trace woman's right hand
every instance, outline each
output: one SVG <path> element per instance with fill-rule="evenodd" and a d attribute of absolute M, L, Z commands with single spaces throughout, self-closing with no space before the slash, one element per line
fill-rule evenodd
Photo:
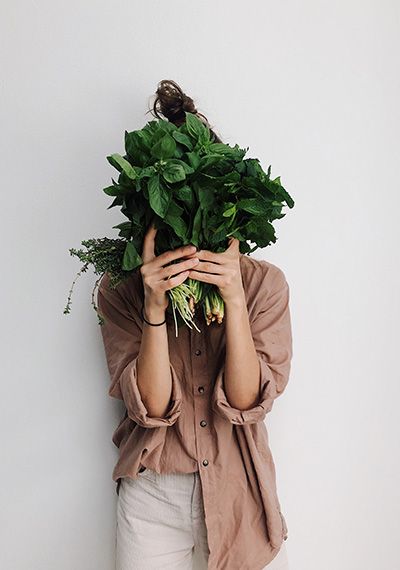
<path fill-rule="evenodd" d="M 145 312 L 149 319 L 151 319 L 150 314 L 160 316 L 167 309 L 169 301 L 167 291 L 179 285 L 184 282 L 188 275 L 188 270 L 194 267 L 199 262 L 199 258 L 193 257 L 184 260 L 178 263 L 168 264 L 172 261 L 191 255 L 196 251 L 196 247 L 192 245 L 188 245 L 177 248 L 173 250 L 169 250 L 157 256 L 155 254 L 155 238 L 157 231 L 152 222 L 149 227 L 144 237 L 142 256 L 143 263 L 140 268 L 140 272 L 142 276 L 145 296 Z"/>

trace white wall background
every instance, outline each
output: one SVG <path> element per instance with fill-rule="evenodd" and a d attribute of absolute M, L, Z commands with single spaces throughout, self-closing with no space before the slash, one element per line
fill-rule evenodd
<path fill-rule="evenodd" d="M 284 270 L 290 285 L 294 343 L 293 368 L 288 388 L 267 419 L 278 478 L 278 491 L 291 534 L 287 544 L 292 570 L 394 570 L 400 567 L 397 543 L 400 498 L 399 483 L 399 300 L 398 227 L 399 195 L 399 4 L 393 0 L 198 2 L 183 2 L 3 0 L 1 7 L 2 74 L 1 102 L 2 172 L 2 388 L 0 424 L 2 438 L 0 567 L 15 570 L 112 570 L 116 495 L 110 474 L 118 456 L 110 438 L 123 409 L 106 394 L 108 378 L 96 315 L 89 302 L 95 276 L 86 273 L 75 285 L 70 316 L 63 315 L 69 288 L 81 264 L 67 252 L 88 237 L 116 236 L 111 227 L 122 220 L 117 211 L 106 211 L 110 201 L 101 191 L 115 173 L 104 157 L 123 150 L 123 132 L 145 126 L 149 101 L 161 79 L 176 79 L 204 112 L 225 141 L 245 146 L 278 176 L 297 203 L 277 225 L 278 244 L 252 255 L 273 261 Z"/>

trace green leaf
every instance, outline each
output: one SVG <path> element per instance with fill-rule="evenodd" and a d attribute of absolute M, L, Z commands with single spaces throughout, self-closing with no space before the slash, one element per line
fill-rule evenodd
<path fill-rule="evenodd" d="M 167 182 L 172 183 L 179 182 L 186 179 L 186 174 L 185 170 L 181 165 L 172 163 L 167 163 L 162 172 L 163 177 Z"/>
<path fill-rule="evenodd" d="M 123 198 L 121 196 L 117 196 L 113 201 L 110 206 L 107 207 L 107 210 L 117 206 L 122 206 L 123 202 Z"/>
<path fill-rule="evenodd" d="M 188 228 L 183 216 L 184 209 L 177 204 L 173 201 L 171 201 L 168 211 L 163 221 L 168 224 L 173 229 L 175 233 L 182 242 L 186 242 Z"/>
<path fill-rule="evenodd" d="M 122 269 L 126 271 L 130 271 L 134 269 L 142 263 L 142 259 L 135 247 L 133 243 L 130 240 L 126 245 L 123 257 L 122 264 Z"/>
<path fill-rule="evenodd" d="M 236 144 L 232 149 L 228 144 L 222 143 L 212 143 L 209 147 L 209 153 L 219 154 L 223 155 L 225 158 L 229 158 L 238 162 L 243 159 L 248 149 L 242 149 Z"/>
<path fill-rule="evenodd" d="M 248 239 L 256 243 L 260 247 L 265 247 L 271 243 L 276 241 L 275 232 L 274 228 L 270 222 L 264 217 L 255 217 L 248 222 L 245 226 L 242 231 L 246 235 L 246 239 Z"/>
<path fill-rule="evenodd" d="M 267 201 L 261 198 L 249 198 L 243 199 L 238 201 L 237 205 L 237 209 L 245 211 L 256 216 L 266 214 L 269 212 L 270 208 Z"/>
<path fill-rule="evenodd" d="M 222 213 L 223 218 L 224 217 L 228 217 L 232 216 L 236 214 L 236 206 L 235 204 L 233 205 Z"/>
<path fill-rule="evenodd" d="M 137 131 L 130 132 L 125 131 L 125 149 L 131 163 L 136 166 L 144 166 L 152 144 L 152 134 L 151 129 L 145 127 L 144 129 Z"/>
<path fill-rule="evenodd" d="M 203 142 L 209 140 L 209 131 L 204 123 L 193 113 L 185 112 L 186 118 L 186 125 L 188 133 L 195 139 L 199 139 Z"/>
<path fill-rule="evenodd" d="M 189 165 L 188 163 L 181 159 L 173 158 L 171 159 L 169 159 L 168 164 L 173 164 L 181 166 L 184 170 L 186 174 L 191 174 L 194 172 L 194 168 Z"/>
<path fill-rule="evenodd" d="M 175 189 L 173 191 L 173 198 L 180 201 L 184 202 L 190 210 L 192 210 L 195 202 L 195 197 L 194 193 L 191 188 L 187 185 L 185 185 Z"/>
<path fill-rule="evenodd" d="M 168 190 L 160 181 L 160 177 L 157 173 L 157 175 L 149 179 L 148 185 L 149 199 L 150 205 L 153 211 L 158 214 L 162 218 L 164 218 L 168 209 L 170 204 L 171 196 Z"/>
<path fill-rule="evenodd" d="M 191 151 L 193 148 L 193 143 L 189 137 L 183 133 L 179 131 L 174 131 L 172 134 L 173 138 L 179 143 L 184 146 L 189 150 Z"/>
<path fill-rule="evenodd" d="M 175 233 L 182 242 L 186 242 L 187 232 L 187 227 L 185 222 L 182 217 L 177 217 L 170 215 L 172 216 L 168 216 L 165 220 L 166 223 L 171 226 Z"/>
<path fill-rule="evenodd" d="M 203 187 L 205 188 L 200 188 L 198 192 L 199 200 L 201 206 L 203 210 L 211 209 L 214 204 L 215 206 L 215 192 L 213 188 L 209 187 Z"/>
<path fill-rule="evenodd" d="M 200 205 L 197 210 L 194 218 L 192 231 L 191 240 L 190 240 L 193 245 L 199 246 L 199 236 L 201 228 L 202 216 L 202 210 Z"/>
<path fill-rule="evenodd" d="M 241 241 L 245 241 L 245 237 L 237 228 L 232 231 L 226 234 L 228 238 L 230 236 L 235 237 Z"/>
<path fill-rule="evenodd" d="M 293 199 L 287 191 L 282 186 L 280 190 L 282 197 L 286 202 L 289 208 L 293 208 L 295 203 Z"/>
<path fill-rule="evenodd" d="M 140 172 L 139 176 L 140 178 L 144 178 L 153 176 L 156 172 L 156 170 L 154 166 L 150 166 L 143 168 Z"/>
<path fill-rule="evenodd" d="M 204 156 L 200 159 L 199 168 L 202 172 L 207 172 L 215 165 L 221 166 L 223 168 L 224 165 L 229 165 L 229 163 L 225 160 L 224 156 L 219 154 L 215 154 L 213 155 L 209 154 L 209 155 Z"/>
<path fill-rule="evenodd" d="M 119 231 L 118 235 L 128 240 L 131 238 L 132 227 L 132 223 L 133 222 L 129 221 L 127 222 L 123 222 L 115 226 L 113 226 L 113 229 L 118 229 Z"/>
<path fill-rule="evenodd" d="M 190 152 L 186 153 L 190 166 L 195 170 L 197 169 L 200 163 L 201 159 L 199 155 L 197 153 L 193 152 Z"/>
<path fill-rule="evenodd" d="M 183 242 L 186 241 L 187 231 L 187 227 L 185 222 L 182 217 L 178 217 L 170 216 L 171 217 L 167 217 L 164 221 L 171 226 L 176 234 Z"/>
<path fill-rule="evenodd" d="M 113 166 L 120 172 L 124 172 L 131 180 L 136 180 L 137 176 L 137 172 L 136 172 L 134 167 L 123 157 L 120 154 L 116 153 L 107 157 L 108 162 Z"/>
<path fill-rule="evenodd" d="M 174 139 L 170 134 L 167 133 L 155 143 L 151 150 L 151 155 L 156 158 L 165 160 L 174 156 L 176 148 L 176 143 Z"/>
<path fill-rule="evenodd" d="M 126 193 L 126 190 L 117 185 L 112 185 L 103 189 L 103 192 L 108 195 L 111 196 L 118 196 L 122 195 Z"/>

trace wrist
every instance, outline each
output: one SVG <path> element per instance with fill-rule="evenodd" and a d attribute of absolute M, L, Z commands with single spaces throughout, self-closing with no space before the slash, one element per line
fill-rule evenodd
<path fill-rule="evenodd" d="M 232 310 L 236 310 L 247 309 L 247 302 L 246 297 L 243 290 L 243 292 L 235 296 L 224 300 L 224 304 L 226 308 L 231 308 Z"/>
<path fill-rule="evenodd" d="M 151 322 L 157 323 L 162 322 L 165 318 L 165 312 L 166 310 L 162 307 L 145 301 L 143 309 L 145 318 Z"/>

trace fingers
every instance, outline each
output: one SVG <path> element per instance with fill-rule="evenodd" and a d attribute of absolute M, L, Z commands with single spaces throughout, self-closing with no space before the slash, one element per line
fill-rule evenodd
<path fill-rule="evenodd" d="M 215 253 L 208 250 L 200 250 L 196 252 L 195 251 L 196 258 L 197 257 L 202 261 L 206 261 L 211 263 L 215 265 L 215 266 L 222 265 L 227 262 L 226 255 L 224 258 L 225 252 L 219 253 Z"/>
<path fill-rule="evenodd" d="M 240 240 L 236 239 L 238 238 L 231 237 L 230 240 L 228 248 L 224 251 L 229 252 L 234 254 L 238 254 L 240 251 Z"/>
<path fill-rule="evenodd" d="M 189 253 L 193 253 L 196 248 L 193 246 L 183 246 L 174 250 L 170 250 L 152 258 L 151 260 L 143 263 L 140 270 L 147 287 L 153 291 L 155 288 L 159 288 L 160 284 L 164 284 L 166 279 L 170 277 L 175 276 L 183 271 L 187 271 L 194 267 L 198 262 L 198 259 L 193 258 L 192 256 L 188 257 Z M 187 258 L 178 263 L 172 263 L 172 261 L 182 258 Z M 176 279 L 172 282 L 176 284 Z"/>
<path fill-rule="evenodd" d="M 201 260 L 196 264 L 195 268 L 197 272 L 206 272 L 210 274 L 219 275 L 223 274 L 225 272 L 225 268 L 224 265 L 211 262 L 206 262 Z M 191 258 L 194 259 L 198 259 L 197 257 L 195 258 Z"/>
<path fill-rule="evenodd" d="M 192 257 L 196 250 L 196 247 L 192 245 L 183 246 L 163 253 L 157 256 L 155 254 L 155 238 L 157 231 L 153 220 L 150 224 L 145 234 L 143 242 L 142 259 L 143 262 L 140 269 L 146 295 L 158 297 L 165 299 L 167 291 L 179 285 L 185 281 L 189 275 L 189 271 L 198 263 L 198 259 Z M 174 261 L 183 258 L 180 263 L 171 263 Z"/>
<path fill-rule="evenodd" d="M 155 272 L 156 273 L 149 274 L 148 269 L 148 264 L 143 264 L 140 269 L 145 291 L 145 295 L 153 298 L 165 300 L 167 291 L 179 285 L 185 281 L 189 275 L 190 269 L 178 272 L 174 265 Z M 195 265 L 194 260 L 186 260 L 185 265 L 190 267 Z M 168 270 L 168 275 L 165 274 Z"/>
<path fill-rule="evenodd" d="M 222 287 L 226 285 L 226 280 L 225 275 L 218 275 L 210 273 L 204 273 L 200 271 L 190 270 L 189 274 L 190 278 L 207 283 L 213 284 L 219 287 Z"/>
<path fill-rule="evenodd" d="M 189 245 L 185 245 L 187 246 L 182 246 L 173 250 L 169 250 L 159 255 L 154 259 L 152 263 L 153 267 L 153 271 L 159 269 L 168 264 L 172 261 L 176 260 L 194 253 L 196 250 L 195 246 Z"/>
<path fill-rule="evenodd" d="M 157 231 L 154 224 L 154 219 L 150 224 L 145 234 L 143 241 L 143 248 L 141 258 L 142 256 L 143 263 L 148 263 L 155 258 L 155 238 Z"/>
<path fill-rule="evenodd" d="M 161 279 L 167 279 L 176 274 L 193 268 L 194 267 L 199 264 L 198 258 L 190 258 L 178 263 L 175 263 L 167 266 L 158 271 L 157 273 Z"/>
<path fill-rule="evenodd" d="M 159 286 L 165 290 L 163 291 L 167 291 L 179 285 L 185 281 L 189 275 L 189 271 L 185 271 L 177 275 L 166 280 L 161 282 L 163 284 Z"/>

